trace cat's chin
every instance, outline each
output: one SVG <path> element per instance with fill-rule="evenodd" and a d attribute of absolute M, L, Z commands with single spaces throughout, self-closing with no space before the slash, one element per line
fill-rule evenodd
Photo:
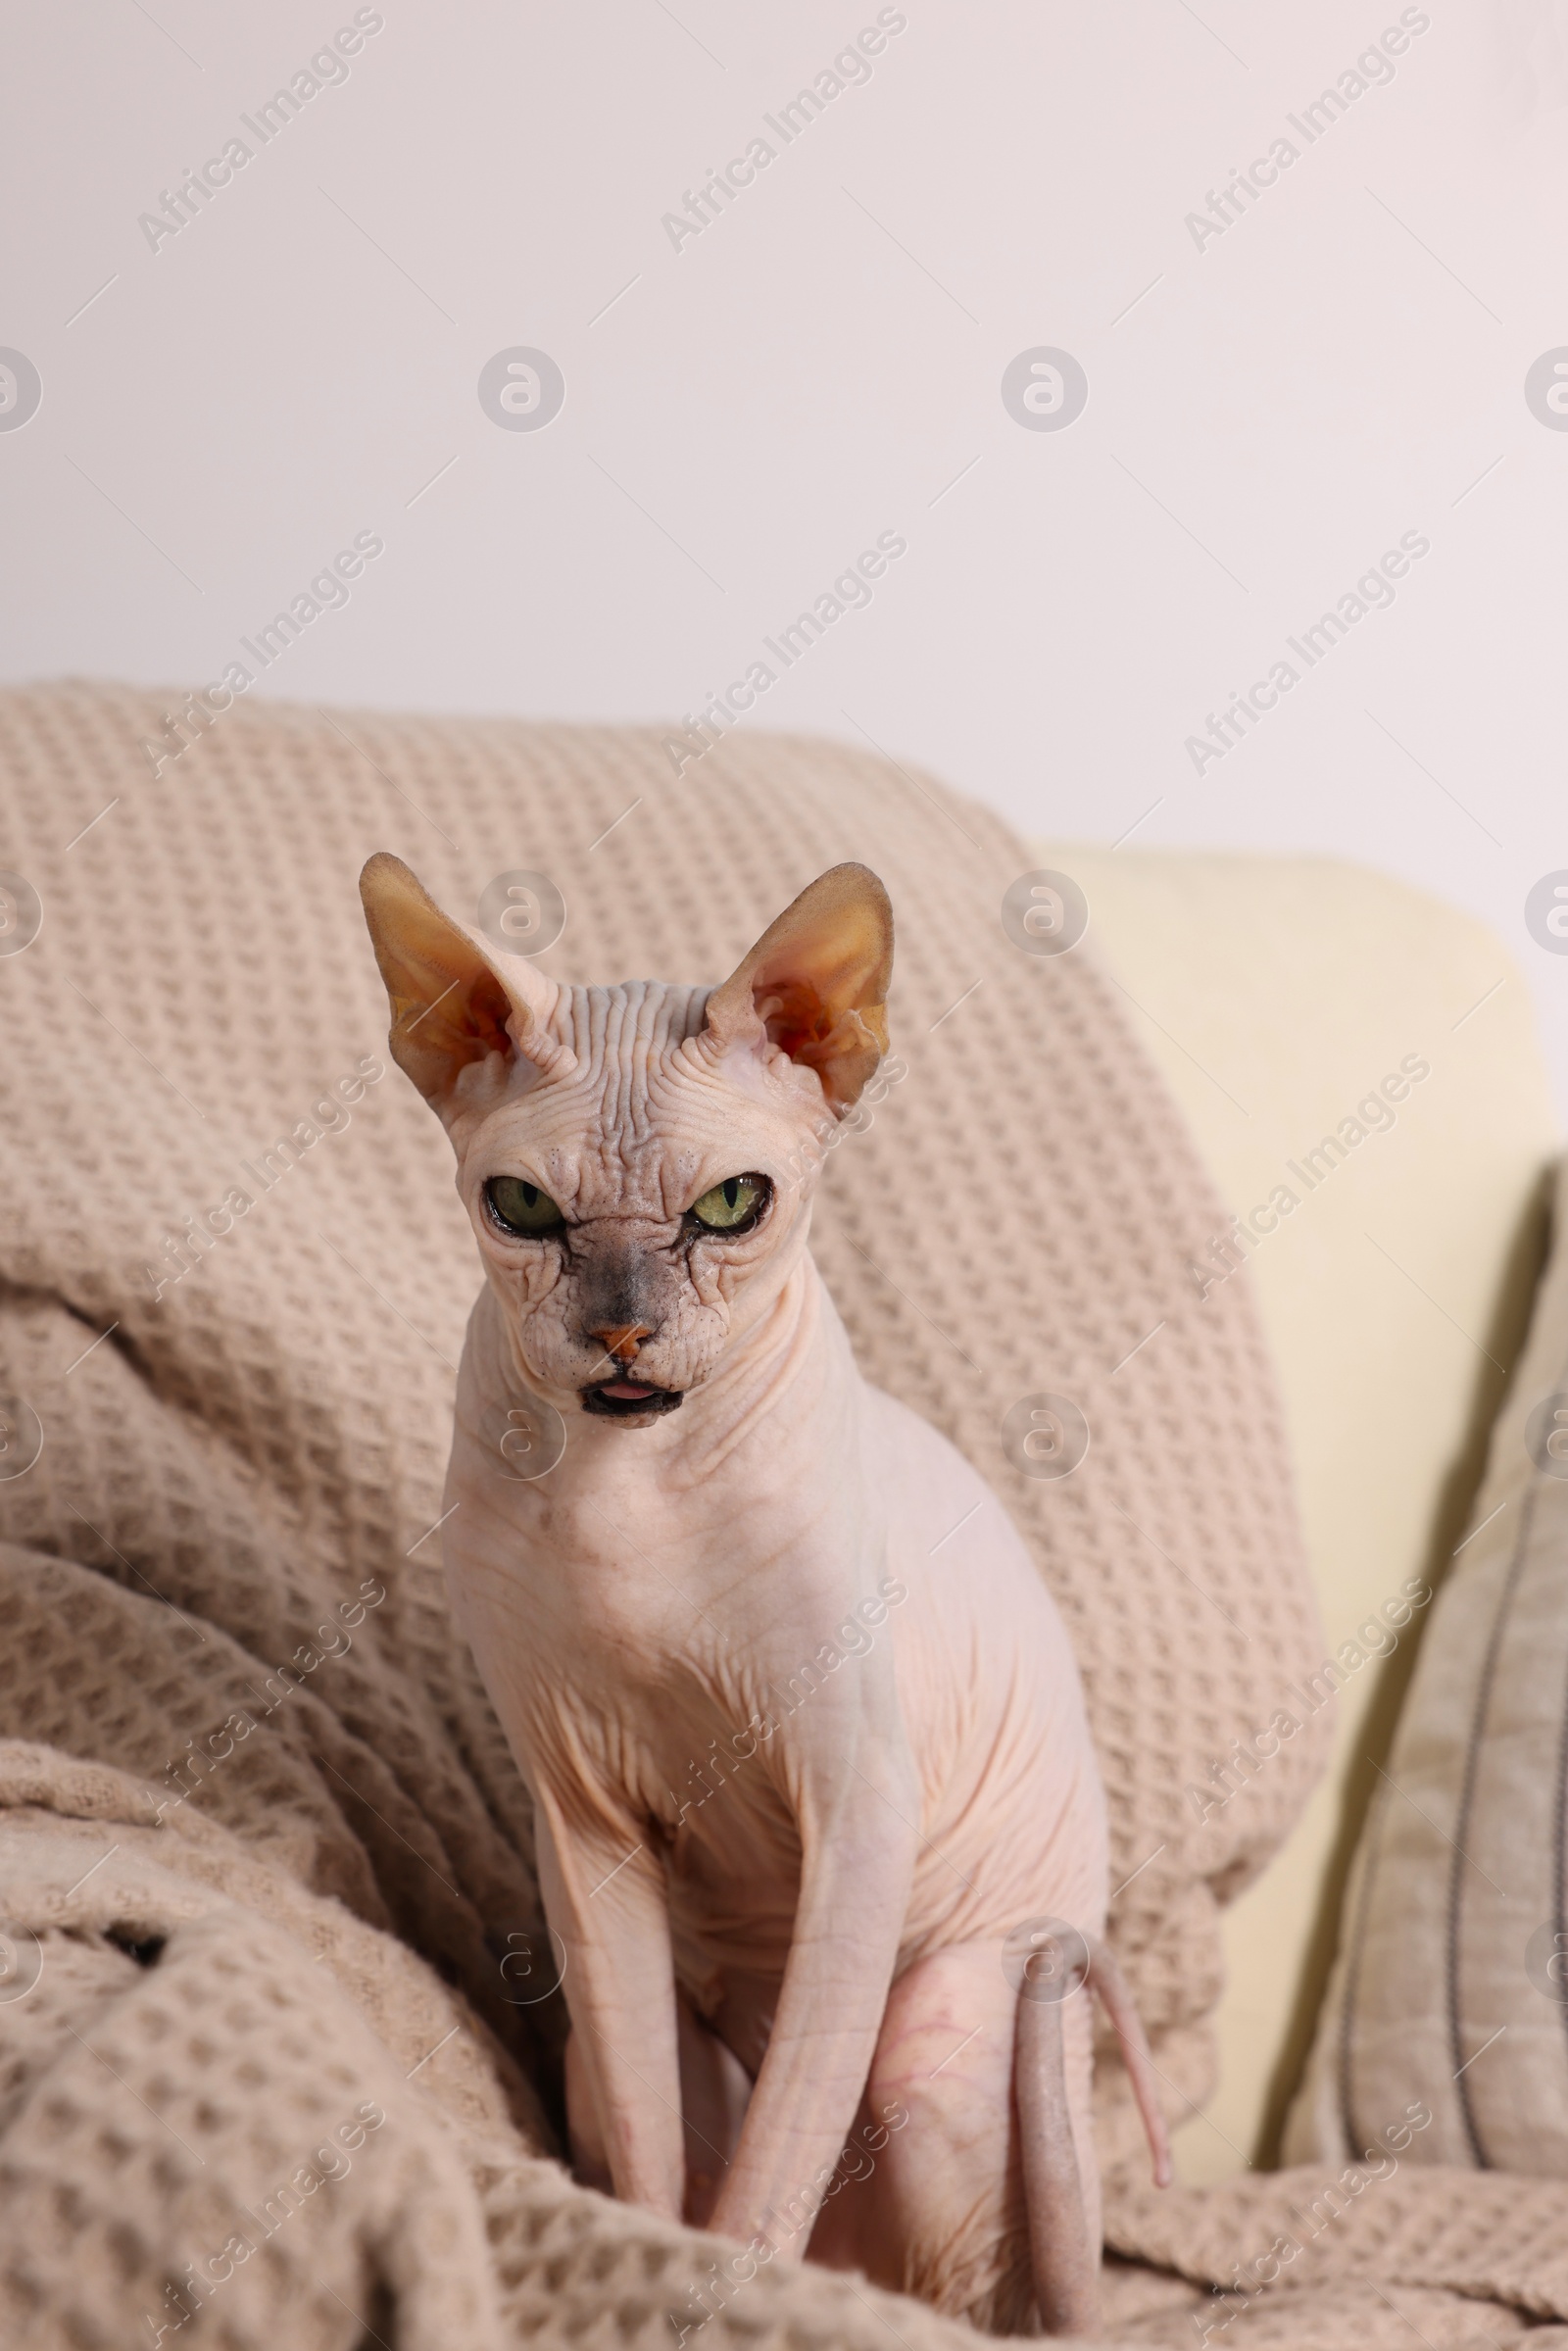
<path fill-rule="evenodd" d="M 622 1421 L 634 1426 L 648 1426 L 654 1419 L 679 1408 L 685 1393 L 644 1386 L 641 1394 L 615 1394 L 614 1390 L 643 1385 L 629 1382 L 610 1382 L 581 1392 L 583 1410 L 589 1414 Z"/>

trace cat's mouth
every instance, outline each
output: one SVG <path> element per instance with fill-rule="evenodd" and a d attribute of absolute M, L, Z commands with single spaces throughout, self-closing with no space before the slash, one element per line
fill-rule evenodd
<path fill-rule="evenodd" d="M 682 1404 L 684 1392 L 666 1390 L 628 1378 L 618 1378 L 582 1391 L 583 1411 L 600 1416 L 626 1419 L 646 1419 L 673 1411 Z"/>

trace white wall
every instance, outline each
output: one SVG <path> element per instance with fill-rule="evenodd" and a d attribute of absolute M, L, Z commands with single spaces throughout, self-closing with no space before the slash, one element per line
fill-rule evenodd
<path fill-rule="evenodd" d="M 309 100 L 192 222 L 151 250 L 138 220 L 354 16 L 349 0 L 282 0 L 244 16 L 194 0 L 85 0 L 13 24 L 5 179 L 16 252 L 0 330 L 41 372 L 39 413 L 0 439 L 10 677 L 74 670 L 191 686 L 210 677 L 360 529 L 385 538 L 345 608 L 317 619 L 256 689 L 294 698 L 608 717 L 677 715 L 732 677 L 880 531 L 908 541 L 866 609 L 847 613 L 760 701 L 752 722 L 831 730 L 928 763 L 1041 835 L 1322 849 L 1390 868 L 1488 916 L 1525 963 L 1568 1100 L 1568 963 L 1527 934 L 1525 894 L 1568 859 L 1560 699 L 1568 439 L 1526 408 L 1526 368 L 1568 338 L 1568 42 L 1560 0 L 1431 0 L 1396 70 L 1310 146 L 1286 123 L 1401 16 L 1397 0 L 1197 0 L 906 5 L 869 78 L 834 99 L 713 223 L 674 251 L 661 218 L 878 16 L 874 0 L 767 9 L 698 0 L 421 8 L 387 0 L 346 81 Z M 1431 551 L 1240 746 L 1197 774 L 1183 741 L 1407 531 Z M 565 407 L 544 431 L 501 431 L 475 396 L 484 362 L 512 345 L 542 347 L 564 371 Z M 1089 406 L 1065 431 L 1025 431 L 1002 405 L 1003 368 L 1034 345 L 1065 347 L 1088 372 Z M 1282 133 L 1303 152 L 1244 218 L 1198 249 L 1184 216 Z"/>

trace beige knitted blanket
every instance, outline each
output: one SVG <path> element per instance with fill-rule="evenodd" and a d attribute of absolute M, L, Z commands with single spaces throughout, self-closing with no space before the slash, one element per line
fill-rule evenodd
<path fill-rule="evenodd" d="M 501 871 L 549 873 L 568 911 L 544 966 L 565 978 L 718 978 L 807 879 L 846 857 L 884 875 L 900 921 L 892 1027 L 905 1073 L 831 1159 L 815 1248 L 868 1374 L 951 1433 L 999 1486 L 1030 1540 L 1079 1645 L 1113 1818 L 1114 1926 L 1178 2119 L 1209 2084 L 1219 1906 L 1259 1870 L 1295 1817 L 1322 1758 L 1304 1735 L 1204 1828 L 1183 1794 L 1318 1656 L 1273 1384 L 1244 1281 L 1197 1293 L 1186 1267 L 1220 1222 L 1206 1177 L 1089 952 L 1037 958 L 1009 943 L 998 906 L 1028 859 L 1003 825 L 922 778 L 834 746 L 735 736 L 676 773 L 658 733 L 382 717 L 239 704 L 183 749 L 160 696 L 74 684 L 0 697 L 0 981 L 5 1204 L 0 1298 L 0 2343 L 40 2351 L 204 2341 L 241 2351 L 483 2351 L 505 2345 L 937 2347 L 968 2330 L 841 2276 L 746 2267 L 727 2246 L 574 2188 L 556 2158 L 562 2010 L 531 1874 L 526 1797 L 443 1605 L 437 1522 L 455 1365 L 478 1269 L 438 1126 L 386 1062 L 384 1001 L 360 919 L 355 877 L 371 849 L 393 848 L 461 914 Z M 1418 2168 L 1419 2146 L 1320 2212 L 1327 2179 L 1305 2171 L 1155 2196 L 1110 2050 L 1100 2080 L 1115 2339 L 1153 2345 L 1493 2344 L 1568 2306 L 1568 2194 L 1553 2185 Z M 1083 1470 L 1055 1484 L 1016 1476 L 998 1440 L 1006 1407 L 1040 1388 L 1070 1391 L 1094 1431 Z"/>

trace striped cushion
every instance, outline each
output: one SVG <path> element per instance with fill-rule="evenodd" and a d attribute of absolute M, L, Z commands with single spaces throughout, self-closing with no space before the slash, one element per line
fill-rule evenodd
<path fill-rule="evenodd" d="M 1415 2104 L 1431 2111 L 1405 2160 L 1568 2177 L 1568 1880 L 1564 1880 L 1568 1787 L 1568 1174 L 1558 1170 L 1552 1243 L 1528 1340 L 1492 1436 L 1487 1472 L 1467 1534 L 1433 1604 L 1391 1753 L 1381 1765 L 1345 1909 L 1343 1939 L 1311 2062 L 1287 2133 L 1286 2160 L 1351 2159 Z"/>

